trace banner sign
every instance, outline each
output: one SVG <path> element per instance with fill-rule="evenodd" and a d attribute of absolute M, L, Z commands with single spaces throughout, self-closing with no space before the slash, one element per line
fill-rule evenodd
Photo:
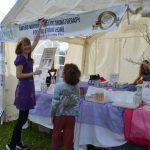
<path fill-rule="evenodd" d="M 94 12 L 89 12 L 81 14 L 73 15 L 64 15 L 51 19 L 47 20 L 47 22 L 46 26 L 42 29 L 41 34 L 41 39 L 53 38 L 57 38 L 73 36 L 87 35 L 96 33 L 101 32 L 115 31 L 118 27 L 125 12 L 128 6 L 124 5 L 119 5 L 121 6 L 116 6 L 102 10 L 92 11 Z M 34 38 L 38 30 L 39 24 L 39 22 L 34 22 L 30 23 L 18 25 L 17 25 L 8 29 L 4 28 L 1 29 L 0 38 L 1 41 L 13 40 L 26 36 L 32 39 Z"/>
<path fill-rule="evenodd" d="M 16 32 L 17 28 L 16 26 L 7 27 L 4 27 L 0 26 L 0 42 L 11 41 L 15 41 L 15 36 L 17 40 L 17 36 L 15 30 Z"/>

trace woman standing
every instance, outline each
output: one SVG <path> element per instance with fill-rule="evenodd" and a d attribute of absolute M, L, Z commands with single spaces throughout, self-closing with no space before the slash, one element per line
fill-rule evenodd
<path fill-rule="evenodd" d="M 133 84 L 137 85 L 138 84 L 142 84 L 144 80 L 145 81 L 150 81 L 150 68 L 149 70 L 150 62 L 148 60 L 144 60 L 141 65 L 140 67 L 139 74 L 137 78 L 134 82 Z"/>
<path fill-rule="evenodd" d="M 29 111 L 29 110 L 34 108 L 35 104 L 35 91 L 33 75 L 40 75 L 42 71 L 38 70 L 34 72 L 33 71 L 33 60 L 31 56 L 31 54 L 34 49 L 38 43 L 40 38 L 40 34 L 42 26 L 46 23 L 46 20 L 44 19 L 43 18 L 40 22 L 38 31 L 32 45 L 31 46 L 31 41 L 26 37 L 22 38 L 17 44 L 15 52 L 17 56 L 14 62 L 14 63 L 16 67 L 16 76 L 18 80 L 18 84 L 16 88 L 15 96 L 15 100 L 14 104 L 19 111 L 19 116 L 13 131 L 12 137 L 10 143 L 11 144 L 6 145 L 6 149 L 9 150 L 14 150 L 17 148 L 21 150 L 28 148 L 24 145 L 23 144 L 21 140 L 21 134 L 23 125 L 26 123 L 28 117 Z"/>

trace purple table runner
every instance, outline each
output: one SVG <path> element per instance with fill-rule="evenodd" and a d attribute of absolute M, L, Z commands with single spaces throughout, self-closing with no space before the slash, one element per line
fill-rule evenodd
<path fill-rule="evenodd" d="M 82 123 L 95 125 L 103 127 L 108 129 L 112 131 L 112 132 L 119 133 L 119 134 L 123 133 L 124 124 L 123 119 L 124 109 L 122 108 L 118 108 L 111 105 L 113 104 L 109 103 L 99 103 L 87 101 L 82 99 L 80 106 L 80 114 L 76 121 L 79 123 Z"/>
<path fill-rule="evenodd" d="M 52 96 L 48 94 L 40 92 L 36 92 L 36 105 L 34 109 L 30 110 L 30 114 L 33 115 L 37 115 L 41 116 L 50 117 L 50 110 L 51 106 Z"/>
<path fill-rule="evenodd" d="M 121 134 L 123 133 L 123 129 L 124 125 L 123 118 L 124 109 L 122 108 L 115 107 L 110 103 L 100 103 L 90 102 L 83 99 L 85 98 L 81 98 L 80 107 L 80 114 L 76 121 L 79 123 L 82 123 L 95 125 L 106 128 L 116 133 Z M 45 93 L 40 92 L 36 92 L 36 105 L 34 109 L 30 110 L 30 114 L 33 115 L 41 116 L 46 117 L 50 117 L 50 110 L 51 106 L 52 96 L 49 95 Z"/>

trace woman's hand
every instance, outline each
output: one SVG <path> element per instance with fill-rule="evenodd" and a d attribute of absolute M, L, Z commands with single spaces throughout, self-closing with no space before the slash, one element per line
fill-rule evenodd
<path fill-rule="evenodd" d="M 39 27 L 40 28 L 41 28 L 46 25 L 47 21 L 47 20 L 43 18 L 40 20 Z"/>
<path fill-rule="evenodd" d="M 135 83 L 138 84 L 142 84 L 143 82 L 143 80 L 139 80 Z"/>
<path fill-rule="evenodd" d="M 34 73 L 34 75 L 39 75 L 43 72 L 40 70 L 36 70 Z"/>
<path fill-rule="evenodd" d="M 46 25 L 47 20 L 43 18 L 38 21 L 40 21 L 39 26 L 38 32 L 37 33 L 32 44 L 32 52 L 38 43 L 40 38 L 41 31 L 43 26 Z"/>

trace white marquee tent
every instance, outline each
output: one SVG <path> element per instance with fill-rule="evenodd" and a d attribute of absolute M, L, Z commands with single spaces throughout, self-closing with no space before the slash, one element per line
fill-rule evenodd
<path fill-rule="evenodd" d="M 144 51 L 145 58 L 150 55 L 149 45 L 145 41 L 142 35 L 139 31 L 137 27 L 145 25 L 150 26 L 150 19 L 148 18 L 150 15 L 150 0 L 84 0 L 22 0 L 18 0 L 15 5 L 4 19 L 2 22 L 2 26 L 9 27 L 16 25 L 24 24 L 34 22 L 43 17 L 47 19 L 54 19 L 61 16 L 74 15 L 83 15 L 89 12 L 100 10 L 109 10 L 109 8 L 113 6 L 116 7 L 127 4 L 126 5 L 128 8 L 128 12 L 124 15 L 121 23 L 117 31 L 113 32 L 107 32 L 85 35 L 87 36 L 81 35 L 69 37 L 64 37 L 57 39 L 60 41 L 64 41 L 70 43 L 68 54 L 66 59 L 66 63 L 71 62 L 75 63 L 79 66 L 82 71 L 83 75 L 96 74 L 98 73 L 108 79 L 111 72 L 112 73 L 119 73 L 119 81 L 124 82 L 131 82 L 137 77 L 139 65 L 134 65 L 126 61 L 125 62 L 125 58 L 130 58 L 138 61 L 141 57 Z M 17 79 L 15 77 L 15 68 L 13 63 L 15 56 L 14 51 L 16 43 L 14 42 L 5 42 L 4 46 L 5 48 L 5 61 L 7 62 L 6 69 L 5 77 L 6 93 L 5 104 L 6 108 L 7 120 L 12 119 L 16 117 L 15 107 L 13 106 L 14 96 L 15 87 L 17 83 Z"/>

